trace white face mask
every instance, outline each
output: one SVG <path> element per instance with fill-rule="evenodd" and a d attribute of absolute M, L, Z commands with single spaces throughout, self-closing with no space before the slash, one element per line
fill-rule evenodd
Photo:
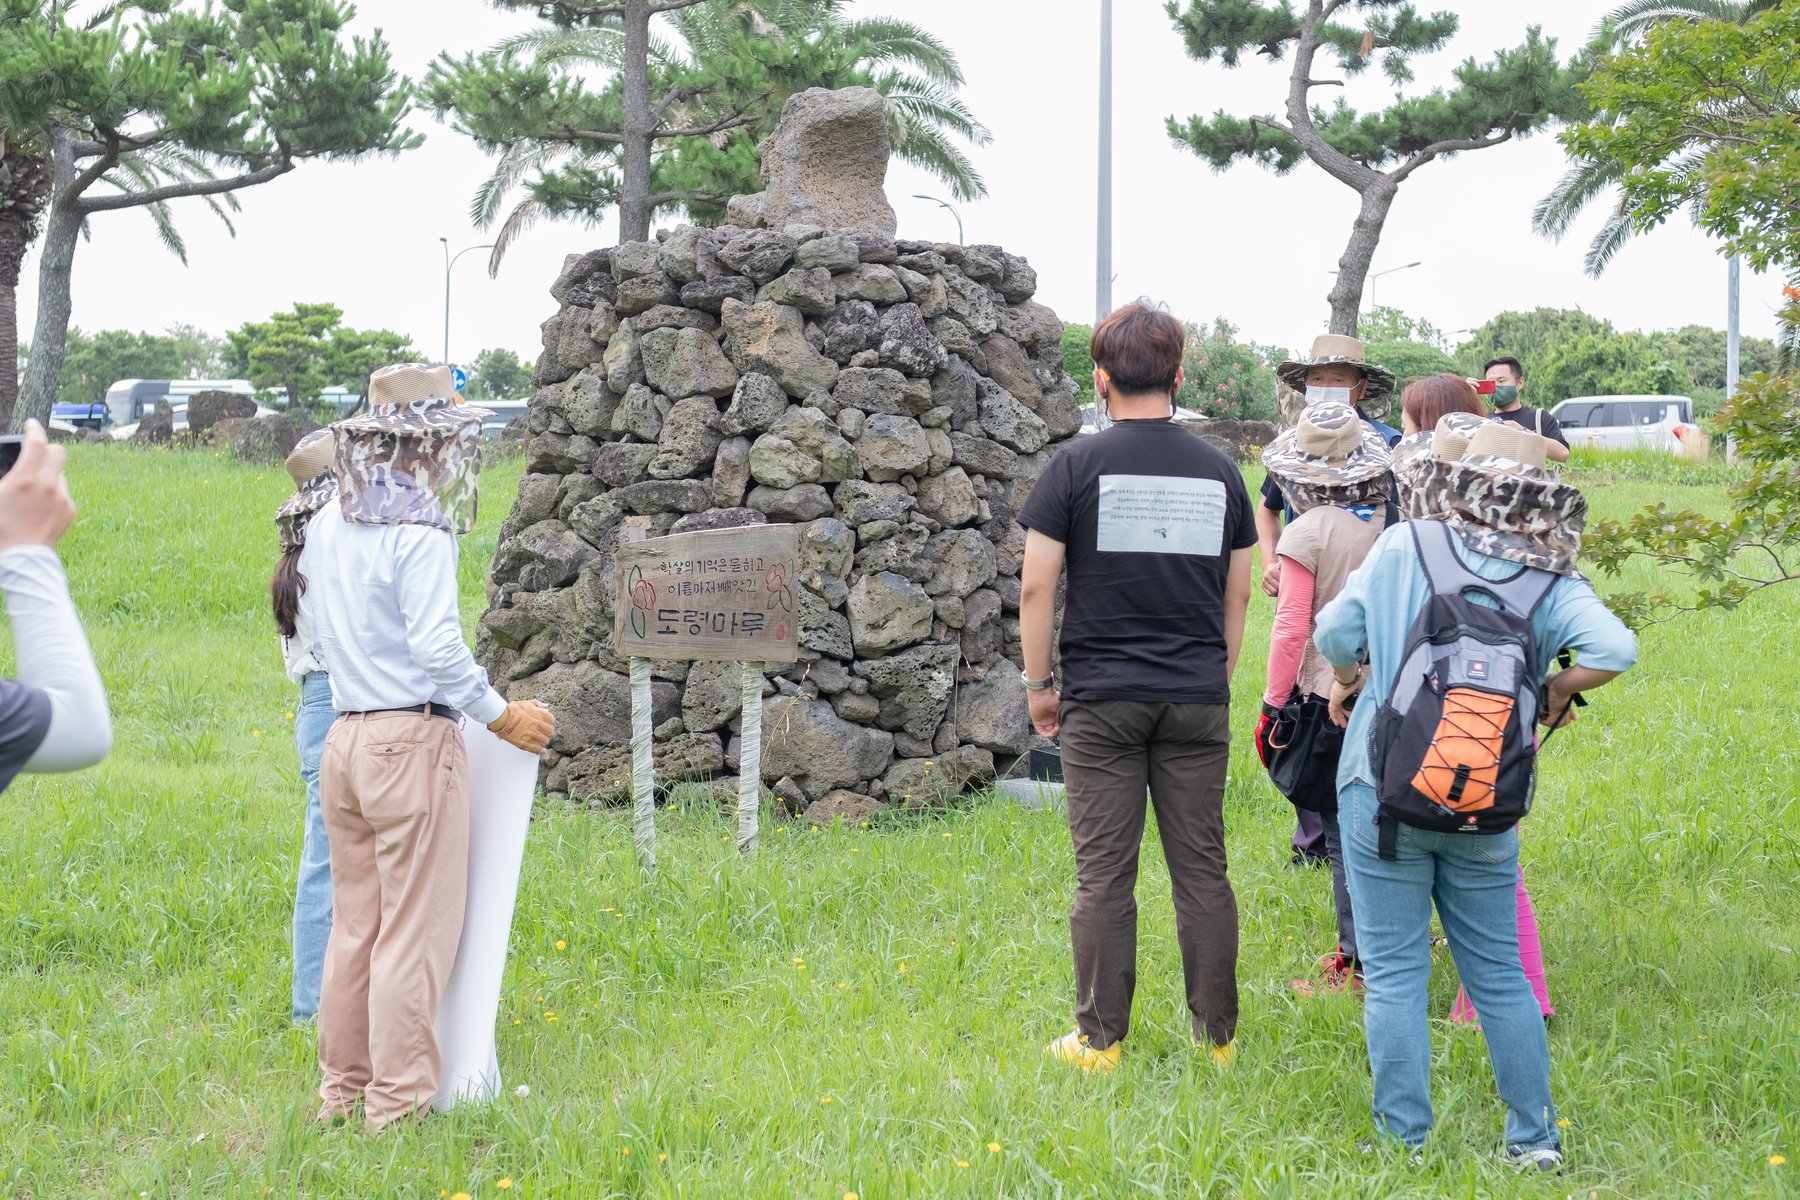
<path fill-rule="evenodd" d="M 1354 389 L 1350 387 L 1330 387 L 1307 385 L 1305 396 L 1307 405 L 1331 402 L 1352 406 L 1352 393 Z"/>

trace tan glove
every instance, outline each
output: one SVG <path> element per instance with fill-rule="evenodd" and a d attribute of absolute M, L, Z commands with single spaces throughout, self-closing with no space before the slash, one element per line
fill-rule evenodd
<path fill-rule="evenodd" d="M 542 754 L 546 748 L 555 728 L 555 717 L 542 702 L 534 700 L 510 701 L 501 716 L 486 727 L 503 740 L 532 754 Z"/>

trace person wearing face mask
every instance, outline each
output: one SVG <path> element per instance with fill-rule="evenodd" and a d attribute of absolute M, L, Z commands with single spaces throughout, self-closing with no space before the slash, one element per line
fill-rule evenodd
<path fill-rule="evenodd" d="M 1308 358 L 1283 362 L 1275 369 L 1279 381 L 1294 391 L 1303 393 L 1307 405 L 1334 402 L 1352 406 L 1389 448 L 1399 441 L 1402 433 L 1378 419 L 1387 413 L 1396 384 L 1395 376 L 1386 367 L 1368 362 L 1365 343 L 1353 337 L 1325 333 L 1314 339 Z M 1278 546 L 1285 521 L 1295 518 L 1275 477 L 1267 476 L 1264 481 L 1254 517 L 1262 569 L 1260 584 L 1266 596 L 1278 597 L 1281 568 Z M 1296 866 L 1323 866 L 1328 860 L 1324 823 L 1317 813 L 1297 809 L 1297 825 L 1292 841 L 1291 863 Z"/>
<path fill-rule="evenodd" d="M 1493 400 L 1494 416 L 1533 431 L 1547 440 L 1546 453 L 1548 459 L 1555 462 L 1567 462 L 1570 452 L 1569 445 L 1555 416 L 1544 410 L 1522 404 L 1521 395 L 1525 382 L 1522 366 L 1516 357 L 1504 356 L 1489 360 L 1484 367 L 1484 377 L 1496 385 Z"/>

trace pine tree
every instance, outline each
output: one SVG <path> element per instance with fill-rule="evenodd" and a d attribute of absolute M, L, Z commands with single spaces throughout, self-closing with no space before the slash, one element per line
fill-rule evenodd
<path fill-rule="evenodd" d="M 1283 110 L 1241 118 L 1221 111 L 1210 117 L 1168 118 L 1169 135 L 1221 172 L 1244 158 L 1284 175 L 1306 159 L 1361 196 L 1361 205 L 1330 296 L 1332 333 L 1355 335 L 1365 278 L 1399 187 L 1421 167 L 1449 155 L 1489 148 L 1587 114 L 1587 105 L 1575 86 L 1591 72 L 1591 55 L 1585 53 L 1565 64 L 1557 59 L 1555 40 L 1530 27 L 1521 46 L 1497 52 L 1487 64 L 1468 59 L 1454 70 L 1454 87 L 1398 99 L 1385 109 L 1360 114 L 1341 99 L 1328 109 L 1311 98 L 1317 88 L 1343 85 L 1341 80 L 1321 78 L 1320 55 L 1329 53 L 1345 76 L 1358 76 L 1375 63 L 1397 87 L 1412 80 L 1410 59 L 1444 48 L 1460 27 L 1454 12 L 1423 14 L 1406 0 L 1302 0 L 1298 11 L 1287 1 L 1236 0 L 1167 0 L 1165 7 L 1194 59 L 1236 68 L 1248 53 L 1292 64 Z"/>
<path fill-rule="evenodd" d="M 166 244 L 181 253 L 170 210 L 171 201 L 200 196 L 222 214 L 232 192 L 275 180 L 308 159 L 351 159 L 409 149 L 420 139 L 403 127 L 411 86 L 392 72 L 380 33 L 368 38 L 346 36 L 353 9 L 338 0 L 231 0 L 197 9 L 144 0 L 107 5 L 83 22 L 71 13 L 73 0 L 0 0 L 0 132 L 48 166 L 49 186 L 43 200 L 38 310 L 31 355 L 13 410 L 0 418 L 15 428 L 24 418 L 47 418 L 60 374 L 71 309 L 71 271 L 84 225 L 98 214 L 132 208 L 146 209 Z M 0 320 L 6 316 L 8 294 L 0 287 Z M 0 341 L 16 337 L 16 320 Z"/>

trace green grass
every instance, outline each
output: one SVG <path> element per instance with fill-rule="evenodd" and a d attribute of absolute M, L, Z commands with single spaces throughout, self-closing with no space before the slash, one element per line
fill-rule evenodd
<path fill-rule="evenodd" d="M 317 1079 L 310 1032 L 288 1026 L 288 923 L 302 807 L 288 716 L 294 703 L 265 614 L 273 509 L 289 488 L 279 469 L 249 470 L 210 456 L 77 447 L 70 468 L 83 513 L 64 550 L 113 701 L 117 748 L 96 771 L 13 784 L 0 843 L 0 1193 L 20 1197 L 439 1196 L 860 1197 L 1781 1196 L 1800 1161 L 1800 864 L 1789 652 L 1800 596 L 1776 594 L 1649 633 L 1640 670 L 1599 695 L 1578 728 L 1553 742 L 1524 846 L 1559 1017 L 1550 1037 L 1571 1168 L 1557 1181 L 1519 1180 L 1494 1163 L 1502 1117 L 1478 1036 L 1444 1023 L 1455 984 L 1445 957 L 1432 982 L 1438 1132 L 1423 1168 L 1357 1149 L 1369 1132 L 1369 1084 L 1356 1003 L 1296 998 L 1287 988 L 1331 939 L 1328 879 L 1284 869 L 1291 812 L 1258 775 L 1247 738 L 1235 743 L 1227 822 L 1242 919 L 1242 1054 L 1229 1072 L 1215 1072 L 1189 1045 L 1164 865 L 1153 840 L 1143 854 L 1139 1000 L 1123 1069 L 1111 1078 L 1080 1077 L 1043 1062 L 1039 1047 L 1072 1023 L 1066 918 L 1073 868 L 1059 816 L 979 802 L 941 818 L 820 831 L 789 823 L 740 860 L 721 816 L 702 806 L 660 812 L 660 875 L 648 885 L 635 874 L 628 825 L 616 814 L 542 810 L 528 844 L 501 1026 L 504 1098 L 378 1138 L 311 1128 Z M 481 609 L 480 576 L 519 475 L 516 460 L 488 472 L 481 528 L 463 543 L 464 617 Z M 1619 515 L 1655 496 L 1717 508 L 1722 492 L 1608 477 L 1592 493 L 1599 514 Z M 1270 606 L 1258 597 L 1239 694 L 1239 726 L 1251 720 Z"/>

